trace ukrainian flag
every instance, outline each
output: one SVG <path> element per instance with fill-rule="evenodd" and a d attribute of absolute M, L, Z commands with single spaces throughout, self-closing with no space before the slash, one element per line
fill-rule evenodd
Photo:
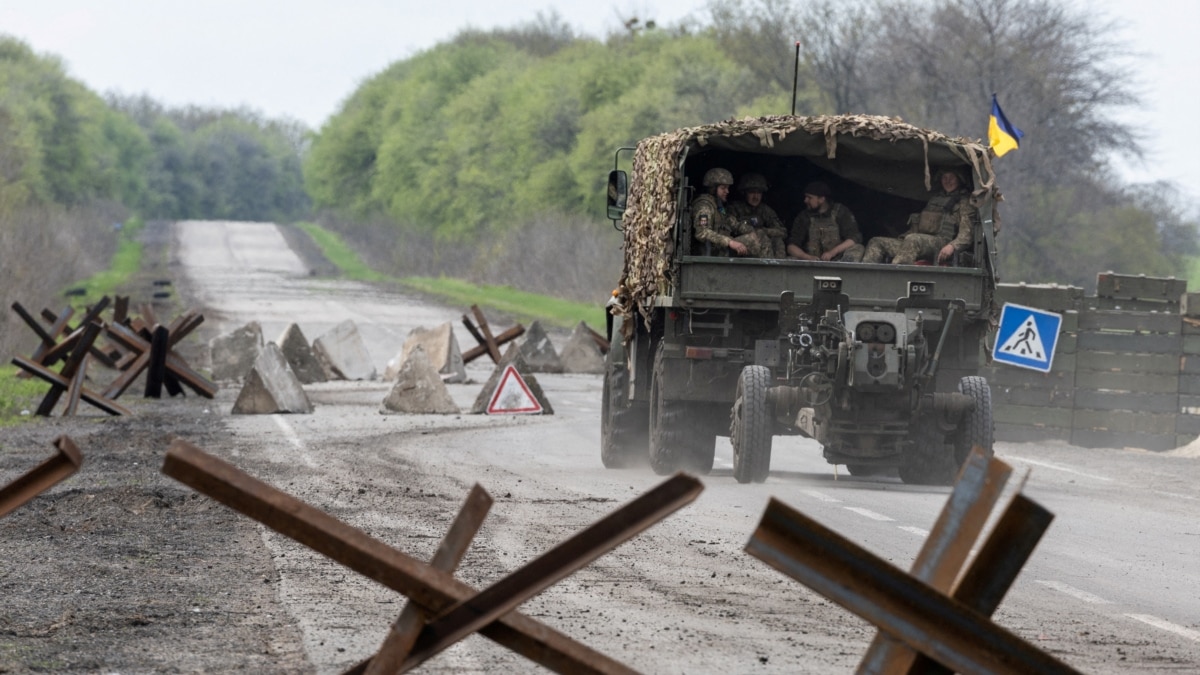
<path fill-rule="evenodd" d="M 998 157 L 1002 156 L 1011 150 L 1018 149 L 1020 139 L 1024 136 L 1023 132 L 1009 122 L 1000 108 L 995 94 L 993 94 L 991 113 L 988 126 L 988 137 L 990 146 Z"/>

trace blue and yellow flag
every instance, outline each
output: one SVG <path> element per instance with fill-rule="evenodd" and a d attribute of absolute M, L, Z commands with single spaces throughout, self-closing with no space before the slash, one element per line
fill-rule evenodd
<path fill-rule="evenodd" d="M 1009 122 L 1000 108 L 995 94 L 993 94 L 991 113 L 988 126 L 988 137 L 990 146 L 998 157 L 1002 156 L 1011 150 L 1018 148 L 1020 139 L 1024 136 L 1023 132 Z"/>

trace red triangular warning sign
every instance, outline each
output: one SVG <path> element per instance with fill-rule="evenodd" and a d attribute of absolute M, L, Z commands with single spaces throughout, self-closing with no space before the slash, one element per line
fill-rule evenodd
<path fill-rule="evenodd" d="M 543 408 L 531 391 L 515 367 L 510 364 L 505 368 L 498 385 L 486 409 L 486 414 L 538 414 L 543 412 Z"/>

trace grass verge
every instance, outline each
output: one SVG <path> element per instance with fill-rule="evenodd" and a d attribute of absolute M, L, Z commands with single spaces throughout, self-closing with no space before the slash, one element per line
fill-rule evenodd
<path fill-rule="evenodd" d="M 0 427 L 11 426 L 29 420 L 28 416 L 21 416 L 21 410 L 32 410 L 45 395 L 47 391 L 47 385 L 42 380 L 34 378 L 18 378 L 19 369 L 10 365 L 0 366 Z"/>
<path fill-rule="evenodd" d="M 142 244 L 137 238 L 144 224 L 139 218 L 132 218 L 123 225 L 116 250 L 108 269 L 79 282 L 71 284 L 71 288 L 83 288 L 85 293 L 70 296 L 70 304 L 77 312 L 96 302 L 105 295 L 112 296 L 140 271 L 142 264 Z M 0 366 L 0 426 L 9 426 L 29 418 L 20 415 L 22 410 L 29 409 L 47 392 L 47 385 L 39 379 L 18 377 L 19 370 L 14 365 Z"/>
<path fill-rule="evenodd" d="M 330 262 L 336 266 L 346 278 L 362 281 L 390 281 L 459 304 L 469 306 L 473 304 L 503 312 L 523 321 L 538 320 L 550 326 L 572 327 L 582 321 L 598 330 L 605 323 L 603 306 L 576 302 L 518 290 L 507 286 L 478 285 L 463 280 L 444 277 L 390 277 L 369 268 L 339 236 L 313 223 L 297 223 L 298 227 L 308 234 Z"/>

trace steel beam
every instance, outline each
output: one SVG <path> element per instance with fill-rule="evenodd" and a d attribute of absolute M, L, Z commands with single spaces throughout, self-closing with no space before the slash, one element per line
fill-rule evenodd
<path fill-rule="evenodd" d="M 77 471 L 83 462 L 82 454 L 70 437 L 63 435 L 55 439 L 53 443 L 58 451 L 56 455 L 48 459 L 4 487 L 0 489 L 0 517 L 4 516 Z"/>
<path fill-rule="evenodd" d="M 746 548 L 747 552 L 888 632 L 892 636 L 954 670 L 961 672 L 1066 674 L 1078 672 L 1001 627 L 963 603 L 946 596 L 776 499 L 772 499 Z"/>
<path fill-rule="evenodd" d="M 914 562 L 910 574 L 940 592 L 948 594 L 959 575 L 974 543 L 979 537 L 1012 472 L 1012 468 L 1000 460 L 986 457 L 977 446 L 966 461 L 951 494 Z M 881 674 L 906 672 L 916 655 L 910 648 L 878 631 L 858 668 L 859 673 Z"/>
<path fill-rule="evenodd" d="M 177 440 L 170 444 L 161 472 L 295 540 L 378 583 L 404 594 L 434 616 L 445 614 L 476 595 L 475 590 L 445 572 L 432 568 L 307 504 L 256 479 L 185 441 Z M 480 629 L 479 633 L 558 673 L 633 673 L 628 667 L 513 609 Z M 703 488 L 699 480 L 680 473 L 630 503 L 653 507 L 666 513 L 694 500 Z"/>

